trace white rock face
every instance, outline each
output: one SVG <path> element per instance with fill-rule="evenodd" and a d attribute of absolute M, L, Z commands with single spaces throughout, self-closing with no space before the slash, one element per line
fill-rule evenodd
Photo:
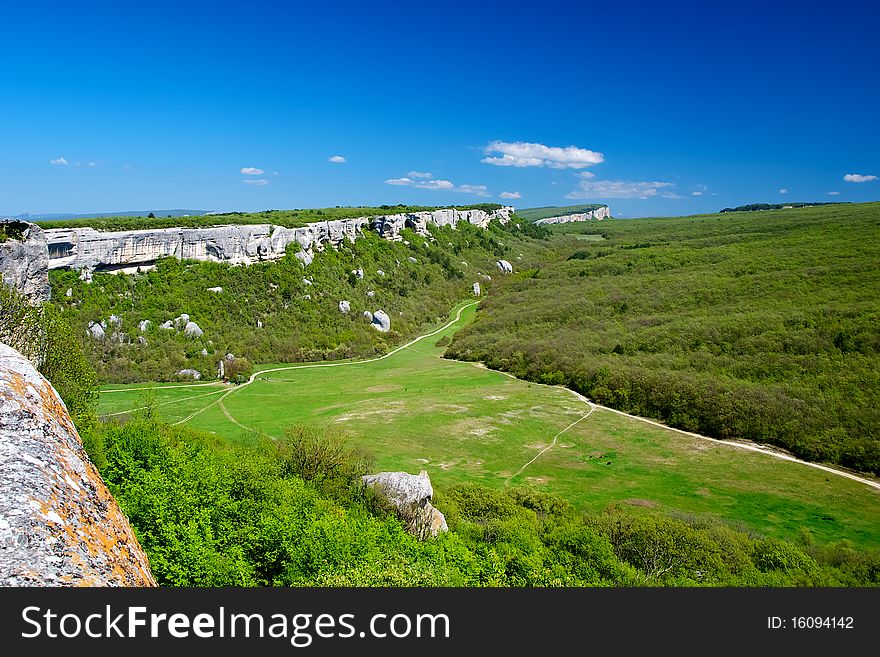
<path fill-rule="evenodd" d="M 184 334 L 189 337 L 200 337 L 204 334 L 202 330 L 195 322 L 189 321 L 185 326 L 184 330 Z"/>
<path fill-rule="evenodd" d="M 288 246 L 296 242 L 301 248 L 295 255 L 306 267 L 313 261 L 314 251 L 322 251 L 327 243 L 336 247 L 346 240 L 353 241 L 366 230 L 373 229 L 387 239 L 400 240 L 400 229 L 409 228 L 427 235 L 427 225 L 454 226 L 461 221 L 485 228 L 494 219 L 503 224 L 508 222 L 513 208 L 507 206 L 495 211 L 442 209 L 434 211 L 317 222 L 298 228 L 286 228 L 269 224 L 223 226 L 200 228 L 172 228 L 129 231 L 99 232 L 92 228 L 52 229 L 44 231 L 48 246 L 48 265 L 50 269 L 67 267 L 87 271 L 89 279 L 94 268 L 118 270 L 141 265 L 151 265 L 160 257 L 228 262 L 245 265 L 264 260 L 272 260 L 284 257 Z"/>
<path fill-rule="evenodd" d="M 475 282 L 472 287 L 474 297 L 479 297 L 481 294 L 481 287 L 479 282 Z"/>
<path fill-rule="evenodd" d="M 0 243 L 0 277 L 3 283 L 12 287 L 33 301 L 38 302 L 47 301 L 50 296 L 50 288 L 48 280 L 48 272 L 49 254 L 45 232 L 35 224 L 11 219 L 0 219 L 0 225 L 5 226 L 7 231 L 20 233 L 22 239 L 10 238 Z"/>
<path fill-rule="evenodd" d="M 403 472 L 383 472 L 362 477 L 364 484 L 377 492 L 393 506 L 409 532 L 422 539 L 438 536 L 442 532 L 449 531 L 443 514 L 431 505 L 433 490 L 428 473 L 423 469 L 418 476 Z"/>
<path fill-rule="evenodd" d="M 378 310 L 373 313 L 372 323 L 371 325 L 377 330 L 381 332 L 388 332 L 391 327 L 390 317 L 382 310 Z"/>
<path fill-rule="evenodd" d="M 345 300 L 341 300 L 338 305 L 340 313 L 346 314 L 350 312 L 350 305 L 349 301 Z"/>
<path fill-rule="evenodd" d="M 592 220 L 600 220 L 611 217 L 611 212 L 610 207 L 606 206 L 601 207 L 584 213 L 579 213 L 561 216 L 549 217 L 535 221 L 535 225 L 552 224 L 561 224 L 575 222 L 580 222 Z"/>
<path fill-rule="evenodd" d="M 496 265 L 502 273 L 513 273 L 513 268 L 510 262 L 502 259 L 497 261 Z"/>

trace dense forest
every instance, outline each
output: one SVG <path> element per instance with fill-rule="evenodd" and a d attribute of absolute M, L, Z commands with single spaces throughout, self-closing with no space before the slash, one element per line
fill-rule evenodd
<path fill-rule="evenodd" d="M 449 357 L 480 361 L 527 379 L 568 386 L 605 405 L 715 437 L 745 439 L 780 446 L 803 458 L 838 464 L 866 472 L 880 473 L 880 271 L 880 203 L 761 212 L 564 225 L 554 229 L 556 253 L 545 262 L 499 282 L 481 306 L 476 323 L 458 333 L 446 352 Z"/>
<path fill-rule="evenodd" d="M 542 250 L 547 230 L 516 220 L 503 227 L 494 221 L 488 231 L 462 222 L 456 229 L 432 227 L 429 239 L 404 229 L 402 242 L 390 242 L 369 231 L 352 243 L 345 242 L 336 249 L 329 247 L 305 269 L 292 250 L 281 260 L 242 267 L 226 263 L 181 261 L 171 258 L 160 260 L 156 269 L 133 275 L 95 273 L 91 284 L 80 281 L 76 271 L 51 271 L 52 298 L 72 327 L 102 381 L 173 380 L 181 370 L 197 370 L 205 379 L 216 376 L 219 360 L 230 353 L 245 363 L 292 362 L 374 355 L 416 333 L 420 327 L 445 316 L 456 302 L 472 294 L 473 282 L 488 285 L 487 277 L 498 280 L 497 259 L 504 257 L 516 263 L 521 254 Z M 391 317 L 391 331 L 377 332 L 363 313 L 382 309 Z M 183 332 L 184 321 L 166 329 L 161 324 L 186 314 L 204 334 L 192 337 Z M 87 332 L 90 322 L 105 323 L 103 339 Z M 340 312 L 340 301 L 349 301 L 349 313 Z"/>
<path fill-rule="evenodd" d="M 399 204 L 376 206 L 339 206 L 331 208 L 280 210 L 267 210 L 260 212 L 237 212 L 215 213 L 193 216 L 155 216 L 152 212 L 147 216 L 103 216 L 83 218 L 40 221 L 39 225 L 44 229 L 90 227 L 100 231 L 121 231 L 180 227 L 193 228 L 237 224 L 269 224 L 291 228 L 303 226 L 309 223 L 399 213 L 404 213 L 435 210 L 434 206 L 411 206 Z M 460 210 L 479 209 L 489 212 L 502 207 L 498 204 L 485 203 L 479 204 L 456 206 L 449 206 Z"/>
<path fill-rule="evenodd" d="M 829 205 L 840 205 L 848 202 L 794 202 L 792 203 L 774 203 L 776 204 L 762 203 L 749 204 L 730 208 L 725 208 L 719 211 L 723 213 L 734 212 L 759 211 L 770 210 L 788 209 Z"/>

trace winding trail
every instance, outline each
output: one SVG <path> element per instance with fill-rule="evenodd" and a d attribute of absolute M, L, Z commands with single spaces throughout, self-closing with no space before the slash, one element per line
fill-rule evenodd
<path fill-rule="evenodd" d="M 479 301 L 474 301 L 461 306 L 458 310 L 455 317 L 441 327 L 431 332 L 418 337 L 378 357 L 361 360 L 330 363 L 315 363 L 286 366 L 261 370 L 253 373 L 247 381 L 229 390 L 218 399 L 173 424 L 178 425 L 189 421 L 215 405 L 221 404 L 228 396 L 249 386 L 260 376 L 268 373 L 301 369 L 310 369 L 332 367 L 355 366 L 384 360 L 403 350 L 408 348 L 424 339 L 431 337 L 445 330 L 459 321 L 464 310 L 477 305 Z M 227 417 L 240 426 L 244 426 L 232 418 L 228 411 L 224 411 Z"/>
<path fill-rule="evenodd" d="M 880 482 L 829 466 L 803 460 L 777 450 L 741 441 L 717 439 L 672 427 L 653 420 L 594 403 L 579 393 L 564 386 L 544 384 L 520 379 L 504 371 L 491 370 L 514 380 L 533 385 L 560 389 L 576 397 L 590 407 L 588 412 L 580 417 L 554 436 L 552 442 L 505 481 L 508 482 L 522 472 L 558 444 L 559 437 L 587 418 L 598 409 L 649 424 L 664 429 L 721 446 L 759 453 L 774 458 L 806 466 L 849 479 L 880 491 Z M 290 370 L 353 366 L 366 364 L 383 360 L 445 330 L 459 321 L 463 311 L 480 303 L 475 301 L 460 307 L 454 318 L 436 330 L 418 337 L 380 356 L 368 359 L 328 363 L 314 363 L 285 366 L 261 370 L 253 373 L 246 382 L 227 390 L 221 390 L 158 404 L 163 405 L 216 394 L 223 393 L 221 397 L 173 424 L 178 425 L 189 421 L 214 406 L 218 406 L 228 420 L 247 431 L 255 431 L 234 418 L 223 403 L 228 396 L 252 384 L 263 374 Z M 137 390 L 214 386 L 223 384 L 205 383 L 101 391 L 101 394 Z M 112 416 L 126 414 L 138 409 L 108 414 Z M 488 369 L 484 364 L 471 362 L 473 366 Z"/>

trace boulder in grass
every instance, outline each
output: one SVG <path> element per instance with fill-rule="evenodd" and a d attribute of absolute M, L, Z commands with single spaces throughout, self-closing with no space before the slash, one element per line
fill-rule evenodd
<path fill-rule="evenodd" d="M 393 507 L 409 533 L 423 540 L 449 530 L 444 515 L 431 504 L 433 489 L 427 472 L 423 469 L 418 476 L 403 472 L 382 472 L 362 477 L 363 483 L 375 491 L 379 496 Z"/>

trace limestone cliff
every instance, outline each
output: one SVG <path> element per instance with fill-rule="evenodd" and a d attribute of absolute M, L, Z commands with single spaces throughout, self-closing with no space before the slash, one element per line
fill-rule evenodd
<path fill-rule="evenodd" d="M 46 301 L 49 297 L 47 240 L 45 232 L 34 224 L 13 219 L 0 219 L 0 225 L 6 237 L 0 244 L 0 277 L 4 283 L 15 288 L 33 301 Z"/>
<path fill-rule="evenodd" d="M 550 217 L 537 220 L 535 223 L 539 225 L 546 224 L 559 224 L 575 222 L 580 222 L 592 220 L 601 220 L 607 218 L 611 218 L 611 212 L 609 206 L 602 206 L 600 207 L 583 213 L 579 213 Z"/>
<path fill-rule="evenodd" d="M 0 586 L 155 586 L 147 560 L 128 522 L 85 452 L 78 434 L 63 403 L 54 389 L 20 353 L 0 343 Z"/>
<path fill-rule="evenodd" d="M 374 230 L 387 239 L 399 239 L 401 229 L 408 228 L 425 235 L 428 225 L 455 227 L 458 222 L 465 222 L 485 228 L 493 218 L 505 224 L 509 220 L 513 207 L 504 207 L 495 211 L 442 209 L 434 211 L 364 217 L 311 223 L 299 228 L 287 228 L 269 224 L 220 226 L 203 228 L 175 228 L 109 232 L 100 232 L 91 228 L 47 229 L 49 268 L 100 269 L 124 269 L 150 265 L 162 257 L 175 257 L 183 259 L 225 261 L 235 265 L 282 258 L 290 244 L 299 244 L 298 256 L 306 265 L 311 262 L 314 252 L 322 250 L 327 245 L 337 246 L 345 240 L 355 240 L 367 229 Z"/>

